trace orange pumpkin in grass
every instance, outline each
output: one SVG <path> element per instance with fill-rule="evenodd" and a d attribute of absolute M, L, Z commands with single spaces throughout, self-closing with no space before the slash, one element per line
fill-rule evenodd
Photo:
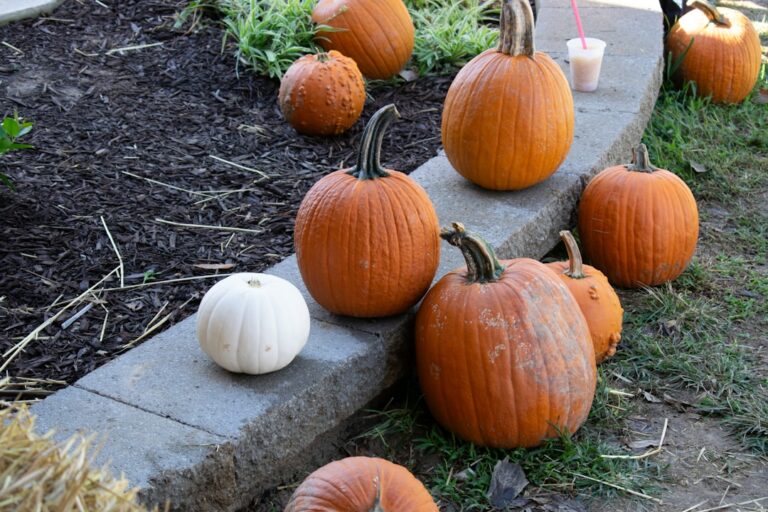
<path fill-rule="evenodd" d="M 295 224 L 294 241 L 298 265 L 304 282 L 313 298 L 322 306 L 333 313 L 358 317 L 380 317 L 402 313 L 416 303 L 427 290 L 435 274 L 439 260 L 439 226 L 435 210 L 425 191 L 410 177 L 397 171 L 385 170 L 381 165 L 379 158 L 385 128 L 398 114 L 394 105 L 389 105 L 375 113 L 364 130 L 356 167 L 334 172 L 322 178 L 308 191 L 299 208 Z"/>
<path fill-rule="evenodd" d="M 568 287 L 579 305 L 589 327 L 595 354 L 596 363 L 600 363 L 604 360 L 614 355 L 621 337 L 623 318 L 623 310 L 618 296 L 605 275 L 594 267 L 583 264 L 578 246 L 572 234 L 568 231 L 561 231 L 560 235 L 565 245 L 569 257 L 568 261 L 553 262 L 546 265 L 557 273 Z"/>
<path fill-rule="evenodd" d="M 296 60 L 287 70 L 281 81 L 278 99 L 284 117 L 298 132 L 310 135 L 334 135 L 344 132 L 354 124 L 361 115 L 366 98 L 365 85 L 362 75 L 353 60 L 335 51 L 304 56 Z"/>
<path fill-rule="evenodd" d="M 554 173 L 566 157 L 573 139 L 574 123 L 573 99 L 567 79 L 553 59 L 541 52 L 535 52 L 533 35 L 534 23 L 529 0 L 504 0 L 502 10 L 499 47 L 481 53 L 462 68 L 451 85 L 447 94 L 442 115 L 442 142 L 449 161 L 462 176 L 481 187 L 497 190 L 514 190 L 526 188 L 544 180 Z"/>
<path fill-rule="evenodd" d="M 308 476 L 295 491 L 284 511 L 287 512 L 438 512 L 438 508 L 424 485 L 405 468 L 380 458 L 358 457 L 349 457 L 325 465 Z"/>
<path fill-rule="evenodd" d="M 717 8 L 703 0 L 695 0 L 689 4 L 693 8 L 680 18 L 670 31 L 667 38 L 667 49 L 671 56 L 672 62 L 681 62 L 675 76 L 677 82 L 686 81 L 696 82 L 697 94 L 705 97 L 710 95 L 715 103 L 737 103 L 743 101 L 751 92 L 758 78 L 761 65 L 761 43 L 758 34 L 751 21 L 743 14 L 733 9 Z"/>
<path fill-rule="evenodd" d="M 613 285 L 628 288 L 659 285 L 674 279 L 684 271 L 695 251 L 698 235 L 698 212 L 695 198 L 684 181 L 669 171 L 655 167 L 650 163 L 646 146 L 641 143 L 635 151 L 632 164 L 615 166 L 601 171 L 585 188 L 579 204 L 578 223 L 583 250 L 594 266 L 604 272 Z"/>
<path fill-rule="evenodd" d="M 410 58 L 413 50 L 415 31 L 411 16 L 402 0 L 320 0 L 312 12 L 312 20 L 317 24 L 332 27 L 332 31 L 320 29 L 317 34 L 318 43 L 326 50 L 337 50 L 355 60 L 360 70 L 366 77 L 374 79 L 387 79 L 401 71 Z"/>
<path fill-rule="evenodd" d="M 417 313 L 415 339 L 419 382 L 430 410 L 437 421 L 447 429 L 476 444 L 504 448 L 533 447 L 558 434 L 558 430 L 574 433 L 588 416 L 596 388 L 596 369 L 593 348 L 587 323 L 575 299 L 557 275 L 543 264 L 531 259 L 497 260 L 492 250 L 481 238 L 466 231 L 460 223 L 454 223 L 452 229 L 444 229 L 440 236 L 462 251 L 467 265 L 447 274 L 427 293 Z"/>

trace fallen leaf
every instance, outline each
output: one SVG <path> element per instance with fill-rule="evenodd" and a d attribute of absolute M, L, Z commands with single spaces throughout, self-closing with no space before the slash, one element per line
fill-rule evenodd
<path fill-rule="evenodd" d="M 647 401 L 653 403 L 660 403 L 663 401 L 650 393 L 646 391 L 642 391 L 643 396 L 646 400 Z"/>
<path fill-rule="evenodd" d="M 708 172 L 708 170 L 705 165 L 701 164 L 701 163 L 694 161 L 690 160 L 689 163 L 692 169 L 697 173 L 704 173 Z"/>
<path fill-rule="evenodd" d="M 207 270 L 228 270 L 233 268 L 237 265 L 233 263 L 207 264 L 208 263 L 201 263 L 199 264 L 194 264 L 193 267 L 202 269 Z"/>
<path fill-rule="evenodd" d="M 635 450 L 642 450 L 653 447 L 658 447 L 659 440 L 645 439 L 643 440 L 637 440 L 626 443 L 629 448 Z"/>
<path fill-rule="evenodd" d="M 494 468 L 487 496 L 492 506 L 502 509 L 512 502 L 529 483 L 522 468 L 519 464 L 510 463 L 507 456 L 503 461 L 498 461 Z"/>
<path fill-rule="evenodd" d="M 454 479 L 458 481 L 465 481 L 469 480 L 474 477 L 476 473 L 473 469 L 469 468 L 467 468 L 454 475 Z"/>
<path fill-rule="evenodd" d="M 754 99 L 755 104 L 768 104 L 768 88 L 760 88 L 758 92 L 758 93 Z"/>
<path fill-rule="evenodd" d="M 401 77 L 408 82 L 415 81 L 418 77 L 418 73 L 412 69 L 405 69 L 401 71 L 400 70 L 399 76 Z"/>

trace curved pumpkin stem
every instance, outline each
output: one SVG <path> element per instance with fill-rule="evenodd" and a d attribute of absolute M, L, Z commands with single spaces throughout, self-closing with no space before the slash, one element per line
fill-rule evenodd
<path fill-rule="evenodd" d="M 374 479 L 374 483 L 376 486 L 376 496 L 372 507 L 368 512 L 385 512 L 381 505 L 381 481 L 380 474 L 376 474 L 378 475 Z"/>
<path fill-rule="evenodd" d="M 327 52 L 320 52 L 316 54 L 316 59 L 317 61 L 322 63 L 331 60 L 331 55 Z"/>
<path fill-rule="evenodd" d="M 569 262 L 569 270 L 565 273 L 570 277 L 576 279 L 581 279 L 586 277 L 583 270 L 583 262 L 581 254 L 575 239 L 570 231 L 566 230 L 558 232 L 565 245 L 568 254 Z"/>
<path fill-rule="evenodd" d="M 461 250 L 467 265 L 467 278 L 470 283 L 484 283 L 497 281 L 503 272 L 504 268 L 497 259 L 493 250 L 481 237 L 465 230 L 464 225 L 458 222 L 452 222 L 452 228 L 445 228 L 441 230 L 440 236 L 450 244 L 457 247 Z"/>
<path fill-rule="evenodd" d="M 626 167 L 628 171 L 639 172 L 651 173 L 659 169 L 652 164 L 651 164 L 646 145 L 641 142 L 633 152 L 633 156 L 632 163 Z"/>
<path fill-rule="evenodd" d="M 514 56 L 522 55 L 533 57 L 535 53 L 534 36 L 534 15 L 528 0 L 503 0 L 500 24 L 500 40 L 498 50 L 504 54 Z"/>
<path fill-rule="evenodd" d="M 400 116 L 394 104 L 389 104 L 376 112 L 369 121 L 366 126 L 363 133 L 356 166 L 347 173 L 361 180 L 385 177 L 390 175 L 381 165 L 380 161 L 381 147 L 384 134 L 389 124 Z"/>
<path fill-rule="evenodd" d="M 730 25 L 727 19 L 719 11 L 717 7 L 704 0 L 693 0 L 689 5 L 694 8 L 698 9 L 704 13 L 710 21 L 719 25 L 726 26 Z"/>

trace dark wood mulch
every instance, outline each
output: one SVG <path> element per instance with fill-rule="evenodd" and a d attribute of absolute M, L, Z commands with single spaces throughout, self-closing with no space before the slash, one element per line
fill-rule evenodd
<path fill-rule="evenodd" d="M 396 102 L 403 118 L 391 127 L 382 153 L 388 167 L 409 172 L 437 153 L 441 106 L 451 78 L 425 78 L 406 84 L 378 86 L 372 90 L 362 120 L 348 133 L 331 139 L 300 136 L 283 121 L 276 103 L 278 84 L 241 69 L 238 78 L 231 50 L 221 51 L 222 32 L 213 22 L 190 34 L 172 28 L 173 18 L 183 3 L 122 0 L 107 8 L 94 1 L 68 0 L 50 17 L 0 27 L 0 82 L 0 115 L 19 114 L 36 124 L 28 139 L 37 149 L 5 155 L 0 164 L 17 185 L 17 191 L 0 190 L 0 356 L 61 309 L 67 302 L 93 287 L 119 264 L 101 219 L 107 224 L 125 263 L 125 286 L 228 272 L 264 270 L 291 253 L 295 212 L 304 194 L 320 176 L 351 163 L 364 120 L 385 103 Z M 112 291 L 96 291 L 59 317 L 17 356 L 0 376 L 57 379 L 69 384 L 122 352 L 149 327 L 170 316 L 153 334 L 194 312 L 202 295 L 215 280 L 201 280 Z M 181 228 L 156 220 L 259 230 L 260 234 Z M 215 159 L 212 155 L 267 174 L 269 179 Z M 116 288 L 120 283 L 115 275 L 96 288 Z M 120 52 L 116 48 L 150 44 L 154 46 Z M 74 322 L 67 322 L 85 307 L 91 307 Z M 208 192 L 244 189 L 238 193 Z"/>

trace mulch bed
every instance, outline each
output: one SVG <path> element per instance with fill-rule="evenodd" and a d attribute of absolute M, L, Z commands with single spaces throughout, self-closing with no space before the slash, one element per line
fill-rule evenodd
<path fill-rule="evenodd" d="M 0 373 L 16 378 L 53 379 L 69 384 L 134 345 L 194 312 L 203 293 L 216 281 L 210 278 L 165 284 L 161 281 L 231 272 L 264 270 L 293 252 L 292 238 L 295 213 L 304 194 L 320 177 L 353 161 L 357 141 L 365 121 L 384 104 L 395 102 L 403 118 L 392 125 L 383 148 L 384 164 L 407 173 L 434 155 L 439 145 L 440 111 L 451 78 L 427 78 L 404 84 L 386 84 L 373 87 L 361 121 L 345 135 L 332 138 L 301 137 L 283 121 L 276 102 L 278 84 L 241 69 L 238 77 L 231 50 L 221 51 L 222 30 L 212 22 L 191 33 L 172 29 L 173 19 L 184 3 L 122 0 L 107 8 L 92 0 L 68 0 L 50 17 L 0 27 L 0 77 L 1 115 L 15 111 L 36 125 L 26 140 L 37 149 L 5 155 L 0 164 L 17 186 L 16 192 L 0 189 L 0 355 L 5 353 L 76 297 L 97 284 L 95 290 L 54 321 Z M 141 287 L 103 291 L 121 286 L 116 274 L 99 284 L 119 263 L 107 234 L 111 234 L 124 261 L 126 286 L 149 284 Z M 259 233 L 186 228 L 157 221 L 239 228 Z M 39 386 L 47 392 L 63 384 L 50 383 Z M 154 45 L 132 50 L 112 50 L 137 45 Z"/>

